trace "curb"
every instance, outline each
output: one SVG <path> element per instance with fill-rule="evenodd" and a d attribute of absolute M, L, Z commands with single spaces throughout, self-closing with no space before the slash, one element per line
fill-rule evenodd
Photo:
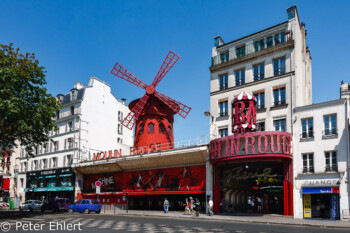
<path fill-rule="evenodd" d="M 150 217 L 171 218 L 181 219 L 194 220 L 204 220 L 225 222 L 244 223 L 262 224 L 267 225 L 275 225 L 294 226 L 298 226 L 311 227 L 320 228 L 341 229 L 350 229 L 350 226 L 342 226 L 322 225 L 318 224 L 300 223 L 293 223 L 273 222 L 261 221 L 253 220 L 249 220 L 227 219 L 219 219 L 207 217 L 203 217 L 199 216 L 200 217 L 191 216 L 187 215 L 187 216 L 178 215 L 180 216 L 162 215 L 154 215 L 145 213 L 141 214 L 133 213 L 120 213 L 112 214 L 105 213 L 107 214 L 102 214 L 104 215 L 117 216 L 115 215 L 128 216 L 135 216 Z"/>

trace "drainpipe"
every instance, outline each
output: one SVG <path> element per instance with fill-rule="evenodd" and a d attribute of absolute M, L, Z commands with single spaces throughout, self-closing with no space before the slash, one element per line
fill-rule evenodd
<path fill-rule="evenodd" d="M 346 135 L 348 136 L 347 141 L 347 152 L 348 156 L 347 167 L 347 177 L 345 181 L 345 184 L 347 184 L 348 189 L 347 189 L 349 194 L 350 190 L 350 185 L 349 187 L 350 176 L 350 155 L 349 148 L 350 150 L 349 139 L 349 127 L 348 110 L 348 103 L 349 99 L 346 99 L 345 102 L 345 112 L 346 130 Z M 350 201 L 348 196 L 349 208 L 348 208 L 350 211 Z"/>

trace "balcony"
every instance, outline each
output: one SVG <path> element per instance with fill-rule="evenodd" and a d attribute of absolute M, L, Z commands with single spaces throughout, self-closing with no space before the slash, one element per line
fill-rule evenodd
<path fill-rule="evenodd" d="M 229 51 L 216 56 L 212 57 L 211 66 L 213 66 L 237 59 L 238 58 L 244 57 L 248 55 L 256 53 L 261 51 L 265 51 L 274 47 L 279 46 L 280 46 L 287 43 L 288 42 L 292 41 L 292 35 L 291 31 L 287 31 L 289 32 L 286 32 L 284 36 L 285 36 L 284 40 L 278 42 L 274 40 L 270 42 L 271 41 L 268 41 L 264 40 L 264 45 L 262 46 L 254 46 L 254 43 L 250 44 L 246 44 L 245 46 L 232 50 Z"/>
<path fill-rule="evenodd" d="M 325 168 L 325 172 L 338 172 L 338 168 L 337 165 L 332 166 L 328 166 L 328 164 Z"/>
<path fill-rule="evenodd" d="M 56 117 L 54 117 L 54 120 L 56 120 L 72 116 L 77 114 L 81 114 L 81 108 L 77 108 L 75 109 L 73 110 L 75 111 L 68 110 L 70 111 L 61 112 L 60 111 L 59 116 L 58 118 L 56 114 Z"/>
<path fill-rule="evenodd" d="M 313 131 L 308 131 L 310 132 L 304 132 L 300 135 L 302 139 L 303 138 L 313 138 L 314 136 Z"/>
<path fill-rule="evenodd" d="M 327 129 L 323 131 L 322 132 L 322 139 L 328 139 L 337 138 L 338 136 L 338 130 L 336 129 Z"/>
<path fill-rule="evenodd" d="M 225 112 L 220 112 L 220 117 L 227 116 L 228 116 L 228 112 L 227 111 Z"/>
<path fill-rule="evenodd" d="M 303 169 L 303 173 L 314 173 L 314 168 L 312 167 L 304 167 Z"/>
<path fill-rule="evenodd" d="M 228 83 L 220 83 L 220 87 L 219 85 L 220 90 L 223 90 L 228 88 Z"/>
<path fill-rule="evenodd" d="M 264 73 L 260 73 L 252 75 L 254 76 L 254 81 L 256 81 L 264 79 Z"/>

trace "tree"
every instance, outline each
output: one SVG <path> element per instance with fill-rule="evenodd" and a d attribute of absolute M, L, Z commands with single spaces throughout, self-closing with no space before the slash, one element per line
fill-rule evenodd
<path fill-rule="evenodd" d="M 0 44 L 0 145 L 1 149 L 10 148 L 16 145 L 16 140 L 18 140 L 22 146 L 25 146 L 30 154 L 32 154 L 33 148 L 42 143 L 48 141 L 48 132 L 56 128 L 54 121 L 55 113 L 59 108 L 59 102 L 52 95 L 48 93 L 44 85 L 46 84 L 44 67 L 39 66 L 39 61 L 35 59 L 34 53 L 29 53 L 21 54 L 18 48 L 13 48 L 12 42 L 9 46 Z"/>

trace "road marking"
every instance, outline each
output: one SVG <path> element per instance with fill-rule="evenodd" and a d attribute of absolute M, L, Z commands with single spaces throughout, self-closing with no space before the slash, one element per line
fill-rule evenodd
<path fill-rule="evenodd" d="M 113 220 L 109 220 L 105 221 L 103 224 L 100 224 L 102 225 L 97 228 L 110 228 L 113 224 L 115 221 Z"/>
<path fill-rule="evenodd" d="M 85 227 L 96 227 L 102 222 L 104 221 L 102 220 L 97 220 L 95 221 L 94 221 L 90 224 Z"/>

